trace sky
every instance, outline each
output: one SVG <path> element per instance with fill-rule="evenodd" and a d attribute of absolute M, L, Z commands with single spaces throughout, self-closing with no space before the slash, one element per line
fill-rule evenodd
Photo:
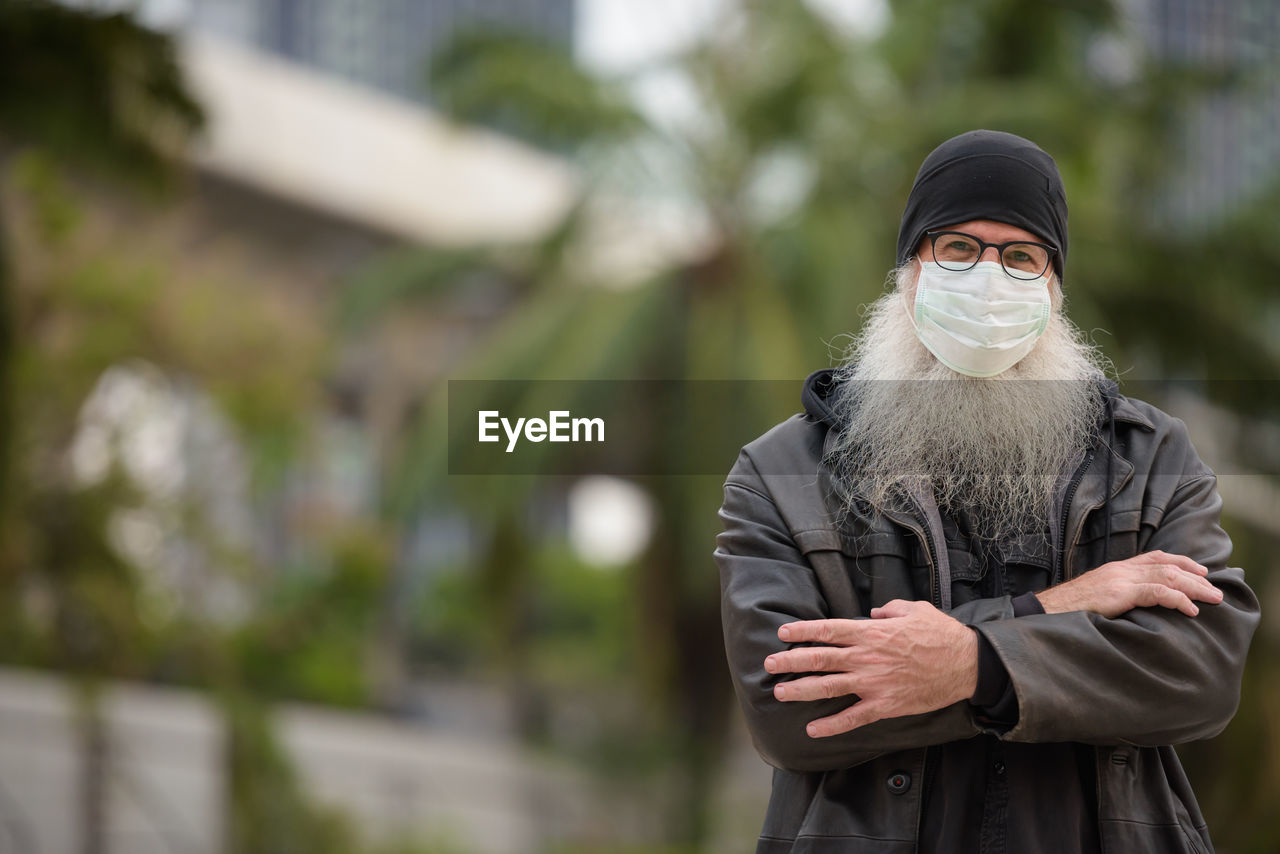
<path fill-rule="evenodd" d="M 575 48 L 579 59 L 593 69 L 604 72 L 623 72 L 655 60 L 696 42 L 729 17 L 737 3 L 733 0 L 648 0 L 642 3 L 631 0 L 578 0 L 578 18 Z M 883 29 L 888 17 L 887 0 L 803 0 L 843 32 L 851 36 L 873 35 Z"/>

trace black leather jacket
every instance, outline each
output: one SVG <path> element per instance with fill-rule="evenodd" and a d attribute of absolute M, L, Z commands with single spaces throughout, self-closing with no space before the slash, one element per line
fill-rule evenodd
<path fill-rule="evenodd" d="M 945 548 L 940 549 L 931 508 L 913 514 L 855 516 L 837 528 L 825 496 L 836 487 L 818 465 L 828 436 L 830 371 L 818 371 L 805 381 L 805 413 L 789 418 L 743 448 L 726 481 L 715 557 L 721 573 L 724 640 L 737 694 L 756 748 L 774 769 L 773 789 L 757 852 L 866 852 L 908 854 L 915 851 L 920 818 L 922 771 L 929 746 L 989 733 L 1018 742 L 1072 741 L 1095 745 L 1098 818 L 1103 852 L 1212 852 L 1210 835 L 1172 745 L 1221 733 L 1236 711 L 1246 653 L 1261 612 L 1241 569 L 1227 566 L 1232 544 L 1218 523 L 1221 506 L 1214 475 L 1196 455 L 1183 422 L 1108 385 L 1108 419 L 1097 444 L 1058 489 L 1052 578 L 1058 582 L 1112 561 L 1155 550 L 1185 555 L 1206 566 L 1225 598 L 1217 605 L 1202 604 L 1194 619 L 1167 608 L 1137 608 L 1112 620 L 1088 611 L 1015 617 L 1009 596 L 953 602 Z M 987 726 L 966 701 L 930 713 L 882 720 L 837 737 L 811 739 L 804 725 L 848 706 L 849 697 L 803 703 L 779 703 L 771 692 L 779 678 L 763 671 L 764 657 L 785 647 L 775 635 L 779 625 L 793 620 L 864 617 L 871 608 L 896 598 L 928 600 L 985 635 L 1007 670 L 1018 700 L 1018 724 L 1007 731 Z"/>

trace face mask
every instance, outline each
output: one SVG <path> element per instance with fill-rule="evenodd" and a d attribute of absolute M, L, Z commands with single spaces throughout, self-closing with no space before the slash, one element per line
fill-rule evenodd
<path fill-rule="evenodd" d="M 984 378 L 994 376 L 1010 368 L 1030 352 L 1047 325 L 1051 308 L 1047 274 L 1034 280 L 1019 280 L 1009 276 L 998 262 L 979 262 L 971 269 L 958 272 L 944 269 L 935 262 L 923 262 L 917 285 L 913 318 L 918 337 L 930 352 L 946 366 L 965 375 Z"/>

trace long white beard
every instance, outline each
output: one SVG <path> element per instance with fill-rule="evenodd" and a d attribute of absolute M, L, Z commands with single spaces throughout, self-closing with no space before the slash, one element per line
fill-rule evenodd
<path fill-rule="evenodd" d="M 863 330 L 853 341 L 834 377 L 839 383 L 831 401 L 840 426 L 823 461 L 844 486 L 843 516 L 861 499 L 880 509 L 908 509 L 902 486 L 903 478 L 926 478 L 943 510 L 967 510 L 985 538 L 996 540 L 1015 535 L 1040 535 L 1045 531 L 1054 483 L 1089 446 L 1103 407 L 1093 383 L 1106 374 L 1107 361 L 1063 314 L 1058 294 L 1046 329 L 1030 353 L 1010 369 L 992 378 L 970 378 L 945 367 L 919 342 L 902 297 L 915 281 L 910 265 L 895 272 L 898 288 L 871 304 Z"/>

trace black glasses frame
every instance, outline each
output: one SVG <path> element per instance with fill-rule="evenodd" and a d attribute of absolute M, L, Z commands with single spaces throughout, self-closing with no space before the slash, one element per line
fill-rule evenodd
<path fill-rule="evenodd" d="M 978 263 L 988 247 L 996 249 L 999 262 L 1007 274 L 1014 278 L 1027 281 L 1033 280 L 1041 277 L 1053 262 L 1054 258 L 1058 252 L 1057 248 L 1051 245 L 1035 241 L 1025 240 L 1016 240 L 999 243 L 989 243 L 971 234 L 953 230 L 927 230 L 924 235 L 930 238 L 930 250 L 935 262 L 941 264 L 936 257 L 936 242 L 939 237 L 947 235 L 958 235 L 973 241 L 979 245 L 979 253 L 972 263 L 964 267 L 946 267 L 944 268 L 958 272 L 970 269 Z M 1024 271 L 1012 272 L 1004 265 L 1003 253 L 1006 248 L 1015 245 L 1031 245 L 1041 247 L 1047 251 L 1047 258 L 1044 268 L 1034 276 L 1027 276 Z"/>

